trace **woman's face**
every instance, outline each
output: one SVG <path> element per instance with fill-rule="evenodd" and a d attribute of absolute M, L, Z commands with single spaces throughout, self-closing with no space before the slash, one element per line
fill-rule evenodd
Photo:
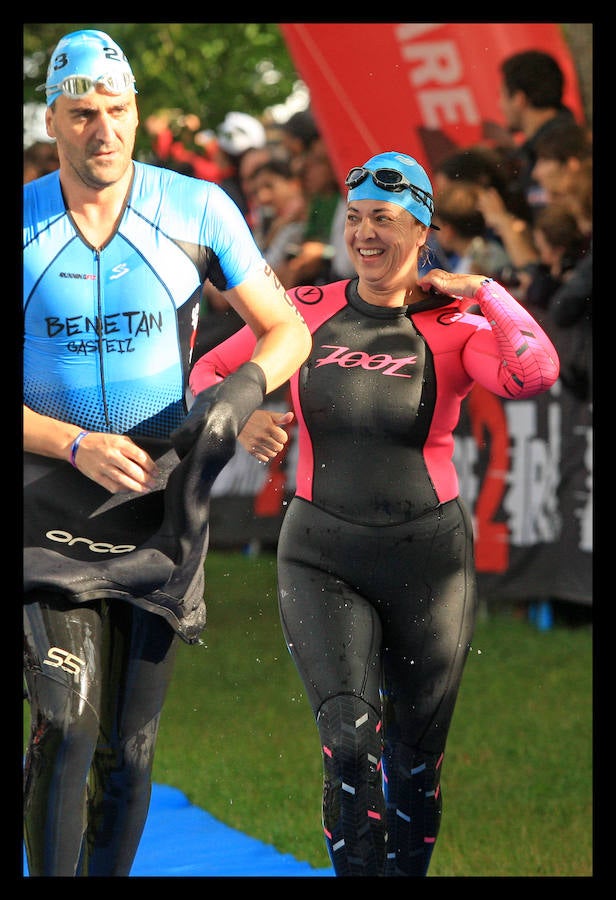
<path fill-rule="evenodd" d="M 258 205 L 272 208 L 278 216 L 283 214 L 289 202 L 301 194 L 301 186 L 296 178 L 287 179 L 276 173 L 269 172 L 265 170 L 258 173 L 253 180 L 253 195 Z"/>
<path fill-rule="evenodd" d="M 544 232 L 541 228 L 535 228 L 533 234 L 536 247 L 542 263 L 550 267 L 560 263 L 565 248 L 554 246 L 548 239 Z"/>
<path fill-rule="evenodd" d="M 309 196 L 324 194 L 328 195 L 338 192 L 338 186 L 334 169 L 324 141 L 319 138 L 312 143 L 305 156 L 302 174 L 304 189 Z"/>
<path fill-rule="evenodd" d="M 372 199 L 352 201 L 348 203 L 344 235 L 347 252 L 361 280 L 383 290 L 412 286 L 416 278 L 418 253 L 426 240 L 428 232 L 427 227 L 418 222 L 406 209 L 394 203 Z"/>

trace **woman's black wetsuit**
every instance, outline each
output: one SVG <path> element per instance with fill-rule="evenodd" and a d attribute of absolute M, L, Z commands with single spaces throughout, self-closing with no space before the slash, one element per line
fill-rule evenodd
<path fill-rule="evenodd" d="M 299 436 L 296 493 L 284 519 L 278 545 L 279 609 L 285 638 L 313 709 L 321 741 L 324 768 L 323 821 L 326 842 L 337 875 L 426 875 L 441 818 L 440 780 L 444 750 L 474 627 L 477 603 L 471 519 L 461 499 L 452 460 L 453 436 L 462 401 L 476 380 L 503 397 L 529 396 L 549 387 L 559 374 L 556 354 L 547 337 L 523 309 L 501 286 L 489 281 L 476 294 L 484 316 L 465 313 L 459 301 L 436 294 L 409 307 L 385 308 L 363 302 L 354 279 L 321 287 L 301 287 L 290 292 L 313 332 L 313 351 L 290 383 Z M 196 393 L 226 375 L 249 356 L 254 338 L 244 329 L 197 362 L 190 384 Z"/>

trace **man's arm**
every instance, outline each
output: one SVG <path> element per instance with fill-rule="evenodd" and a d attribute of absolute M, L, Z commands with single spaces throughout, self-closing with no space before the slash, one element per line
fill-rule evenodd
<path fill-rule="evenodd" d="M 75 440 L 82 431 L 79 426 L 57 420 L 37 413 L 25 405 L 23 411 L 23 450 L 43 456 L 64 460 L 78 469 L 84 474 L 111 492 L 130 491 L 145 493 L 156 487 L 157 468 L 150 456 L 127 436 L 87 431 L 75 447 Z"/>
<path fill-rule="evenodd" d="M 305 360 L 310 352 L 312 341 L 308 327 L 272 269 L 267 266 L 264 271 L 251 277 L 236 287 L 223 293 L 229 302 L 246 322 L 256 337 L 256 344 L 250 359 L 261 367 L 266 379 L 266 394 L 271 392 L 286 382 Z"/>

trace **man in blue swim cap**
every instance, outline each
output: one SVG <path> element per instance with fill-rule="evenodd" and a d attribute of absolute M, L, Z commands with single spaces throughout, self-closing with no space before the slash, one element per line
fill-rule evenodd
<path fill-rule="evenodd" d="M 288 379 L 309 353 L 310 332 L 265 259 L 238 207 L 218 184 L 132 159 L 138 119 L 134 72 L 120 47 L 104 32 L 83 29 L 63 36 L 52 53 L 45 84 L 47 133 L 57 141 L 59 168 L 24 185 L 23 200 L 24 660 L 31 728 L 25 762 L 24 835 L 29 876 L 128 876 L 146 823 L 159 720 L 173 669 L 178 638 L 195 644 L 205 625 L 204 564 L 208 546 L 209 492 L 213 479 L 233 453 L 241 420 Z M 258 339 L 252 360 L 188 409 L 185 386 L 206 324 L 199 311 L 205 283 L 210 281 Z"/>

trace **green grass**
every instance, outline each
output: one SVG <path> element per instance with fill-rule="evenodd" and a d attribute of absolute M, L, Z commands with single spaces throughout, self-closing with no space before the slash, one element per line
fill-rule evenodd
<path fill-rule="evenodd" d="M 592 636 L 590 624 L 574 628 L 561 625 L 542 633 L 507 609 L 481 617 L 473 642 L 445 756 L 442 781 L 443 820 L 430 871 L 430 876 L 592 876 Z M 321 762 L 317 731 L 298 676 L 284 644 L 278 620 L 274 558 L 267 554 L 252 558 L 239 553 L 211 552 L 206 563 L 208 623 L 199 646 L 180 645 L 176 670 L 162 719 L 153 780 L 179 788 L 191 801 L 221 821 L 318 868 L 330 867 L 321 830 Z"/>

